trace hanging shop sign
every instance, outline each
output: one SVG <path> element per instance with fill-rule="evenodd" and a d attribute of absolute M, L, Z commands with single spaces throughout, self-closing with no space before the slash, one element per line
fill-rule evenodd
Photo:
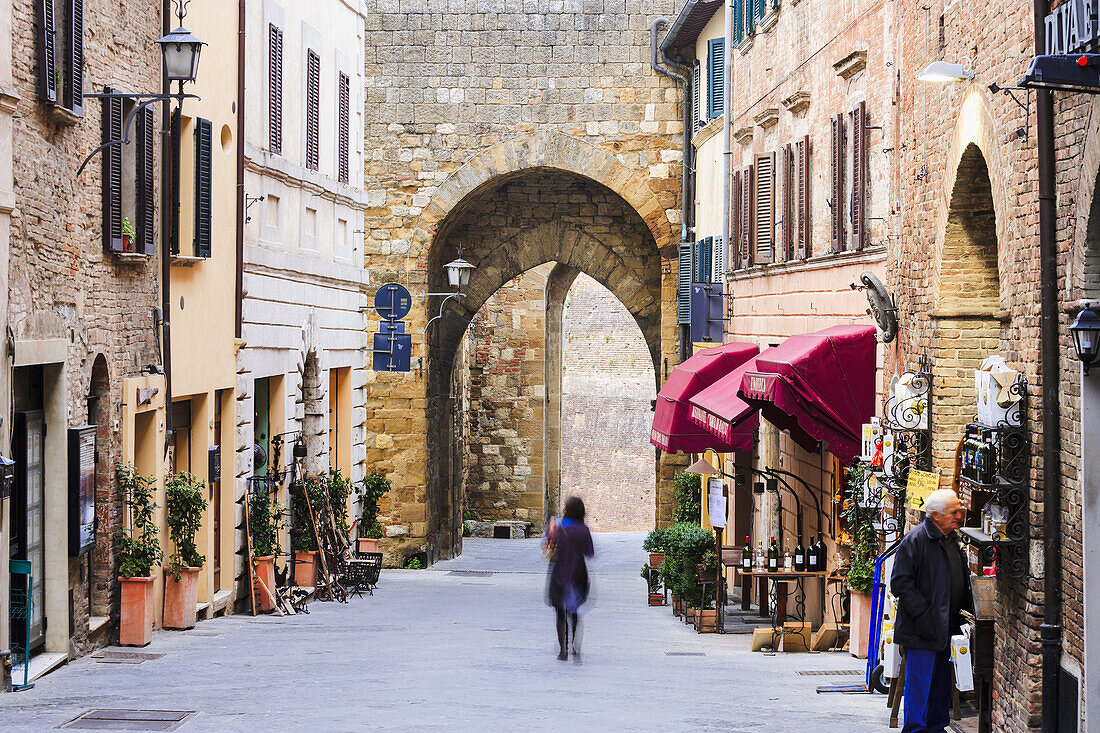
<path fill-rule="evenodd" d="M 934 491 L 939 488 L 939 475 L 935 472 L 927 472 L 910 468 L 906 487 L 908 507 L 921 510 L 927 497 Z"/>
<path fill-rule="evenodd" d="M 1097 0 L 1068 0 L 1044 18 L 1045 55 L 1056 55 L 1073 54 L 1095 49 L 1097 37 Z"/>

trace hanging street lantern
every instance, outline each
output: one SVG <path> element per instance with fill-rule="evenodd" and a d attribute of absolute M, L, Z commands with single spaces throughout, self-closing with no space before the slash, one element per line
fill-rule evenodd
<path fill-rule="evenodd" d="M 464 260 L 460 255 L 457 259 L 445 265 L 448 281 L 451 287 L 461 289 L 469 284 L 471 273 L 475 266 Z"/>
<path fill-rule="evenodd" d="M 199 61 L 202 46 L 207 45 L 183 27 L 178 27 L 155 42 L 160 45 L 163 58 L 164 69 L 166 77 L 169 82 L 192 82 L 196 80 Z"/>
<path fill-rule="evenodd" d="M 1083 366 L 1084 374 L 1088 374 L 1090 364 L 1094 361 L 1100 349 L 1100 317 L 1086 306 L 1078 314 L 1074 322 L 1068 328 L 1073 338 L 1076 353 Z"/>

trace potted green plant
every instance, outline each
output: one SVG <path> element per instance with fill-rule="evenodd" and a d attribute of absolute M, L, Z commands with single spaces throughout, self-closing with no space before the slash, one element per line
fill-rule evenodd
<path fill-rule="evenodd" d="M 296 585 L 300 587 L 316 587 L 317 579 L 317 557 L 319 551 L 313 527 L 313 523 L 323 511 L 325 498 L 325 488 L 319 481 L 306 481 L 302 490 L 293 492 L 290 504 L 294 530 L 290 539 L 295 560 L 294 579 Z"/>
<path fill-rule="evenodd" d="M 124 646 L 145 646 L 151 642 L 154 620 L 154 584 L 153 568 L 163 557 L 159 542 L 159 530 L 155 522 L 154 482 L 151 477 L 143 476 L 133 466 L 118 464 L 116 473 L 119 489 L 130 516 L 130 525 L 115 534 L 119 554 L 120 608 L 119 643 Z"/>
<path fill-rule="evenodd" d="M 699 565 L 703 562 L 705 554 L 714 547 L 714 538 L 711 532 L 691 522 L 681 522 L 668 527 L 665 536 L 665 558 L 661 568 L 661 574 L 666 586 L 674 595 L 674 604 L 679 603 L 688 615 L 688 610 L 699 608 L 703 599 L 702 589 L 699 584 Z"/>
<path fill-rule="evenodd" d="M 656 569 L 660 567 L 664 561 L 666 542 L 666 530 L 660 528 L 650 531 L 643 542 L 643 549 L 649 553 L 649 566 Z"/>
<path fill-rule="evenodd" d="M 264 491 L 252 494 L 249 498 L 249 528 L 252 540 L 252 548 L 256 574 L 272 594 L 275 588 L 274 561 L 275 556 L 281 554 L 281 546 L 278 540 L 278 536 L 283 524 L 282 509 L 277 500 Z M 263 611 L 271 611 L 274 606 L 268 594 L 260 593 L 258 608 Z"/>
<path fill-rule="evenodd" d="M 841 512 L 851 539 L 851 544 L 846 581 L 849 588 L 850 651 L 852 655 L 861 658 L 867 658 L 870 632 L 874 563 L 879 551 L 879 538 L 874 522 L 879 512 L 878 506 L 868 506 L 863 498 L 870 466 L 867 462 L 857 461 L 845 470 L 846 493 Z"/>
<path fill-rule="evenodd" d="M 652 568 L 650 564 L 646 563 L 641 567 L 641 577 L 647 582 L 648 594 L 648 604 L 651 606 L 659 606 L 664 604 L 664 596 L 662 592 L 662 583 L 660 574 L 658 568 Z"/>
<path fill-rule="evenodd" d="M 197 607 L 198 577 L 206 557 L 199 553 L 195 540 L 203 522 L 203 515 L 207 506 L 204 482 L 189 472 L 181 472 L 167 477 L 165 494 L 166 508 L 166 524 L 175 550 L 169 557 L 169 564 L 164 568 L 166 574 L 163 624 L 165 628 L 184 629 L 194 628 L 197 621 L 196 611 Z"/>
<path fill-rule="evenodd" d="M 384 535 L 383 529 L 378 520 L 379 507 L 378 503 L 382 496 L 391 490 L 391 482 L 382 474 L 373 471 L 360 481 L 356 492 L 360 503 L 360 517 L 358 523 L 358 529 L 357 548 L 359 552 L 378 552 L 378 542 Z"/>
<path fill-rule="evenodd" d="M 132 253 L 134 250 L 134 241 L 136 237 L 136 231 L 130 219 L 124 216 L 121 223 L 123 246 L 122 251 L 126 253 Z"/>
<path fill-rule="evenodd" d="M 672 519 L 674 523 L 692 523 L 699 526 L 701 519 L 701 475 L 684 471 L 674 478 L 674 496 L 676 505 Z"/>

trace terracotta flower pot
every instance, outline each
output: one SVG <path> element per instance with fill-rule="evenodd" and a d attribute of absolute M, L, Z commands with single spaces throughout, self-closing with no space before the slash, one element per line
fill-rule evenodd
<path fill-rule="evenodd" d="M 318 551 L 295 551 L 295 570 L 294 577 L 296 585 L 300 587 L 316 587 L 317 583 L 317 562 Z"/>
<path fill-rule="evenodd" d="M 198 577 L 201 567 L 183 567 L 180 572 L 180 581 L 173 579 L 165 567 L 165 591 L 163 617 L 163 627 L 173 629 L 189 629 L 195 627 L 197 620 L 197 603 Z"/>
<path fill-rule="evenodd" d="M 265 556 L 255 558 L 255 571 L 257 576 L 264 584 L 270 593 L 274 595 L 275 589 L 274 562 L 274 556 Z M 273 610 L 274 606 L 269 596 L 260 589 L 258 585 L 255 589 L 257 600 L 256 605 L 258 610 L 265 612 Z"/>
<path fill-rule="evenodd" d="M 649 563 L 650 567 L 655 569 L 661 567 L 664 561 L 664 553 L 649 553 Z"/>
<path fill-rule="evenodd" d="M 120 646 L 145 646 L 151 642 L 154 619 L 154 576 L 145 577 L 119 578 L 121 589 L 119 639 Z"/>
<path fill-rule="evenodd" d="M 664 598 L 663 594 L 659 593 L 650 593 L 648 597 L 649 606 L 659 606 L 664 605 Z"/>
<path fill-rule="evenodd" d="M 378 538 L 369 538 L 361 537 L 357 539 L 357 551 L 361 553 L 366 552 L 378 552 L 379 542 Z"/>
<path fill-rule="evenodd" d="M 851 590 L 850 597 L 850 653 L 854 656 L 860 658 L 867 658 L 871 623 L 871 608 L 872 596 L 868 593 L 863 593 Z"/>
<path fill-rule="evenodd" d="M 703 565 L 699 565 L 698 568 L 699 582 L 711 583 L 716 582 L 718 573 L 717 569 L 709 569 L 711 570 L 703 569 Z"/>

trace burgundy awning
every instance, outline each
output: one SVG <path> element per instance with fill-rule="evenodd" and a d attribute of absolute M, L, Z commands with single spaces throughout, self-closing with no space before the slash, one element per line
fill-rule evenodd
<path fill-rule="evenodd" d="M 749 405 L 758 409 L 764 418 L 790 433 L 805 448 L 821 441 L 827 442 L 829 451 L 846 464 L 861 453 L 862 425 L 868 422 L 874 411 L 876 360 L 875 328 L 870 326 L 837 326 L 813 333 L 794 336 L 756 358 L 754 370 L 745 371 L 738 394 Z"/>
<path fill-rule="evenodd" d="M 747 451 L 751 446 L 753 433 L 758 425 L 757 410 L 737 395 L 745 372 L 756 368 L 757 357 L 751 359 L 699 392 L 690 399 L 691 410 L 688 415 L 692 421 L 726 443 L 736 443 L 743 446 Z M 771 349 L 765 349 L 759 356 L 767 355 Z"/>
<path fill-rule="evenodd" d="M 651 433 L 651 443 L 666 452 L 701 453 L 709 448 L 724 453 L 743 447 L 721 439 L 692 422 L 689 416 L 689 399 L 698 392 L 746 362 L 760 351 L 755 344 L 733 342 L 701 351 L 674 368 L 657 396 Z"/>

